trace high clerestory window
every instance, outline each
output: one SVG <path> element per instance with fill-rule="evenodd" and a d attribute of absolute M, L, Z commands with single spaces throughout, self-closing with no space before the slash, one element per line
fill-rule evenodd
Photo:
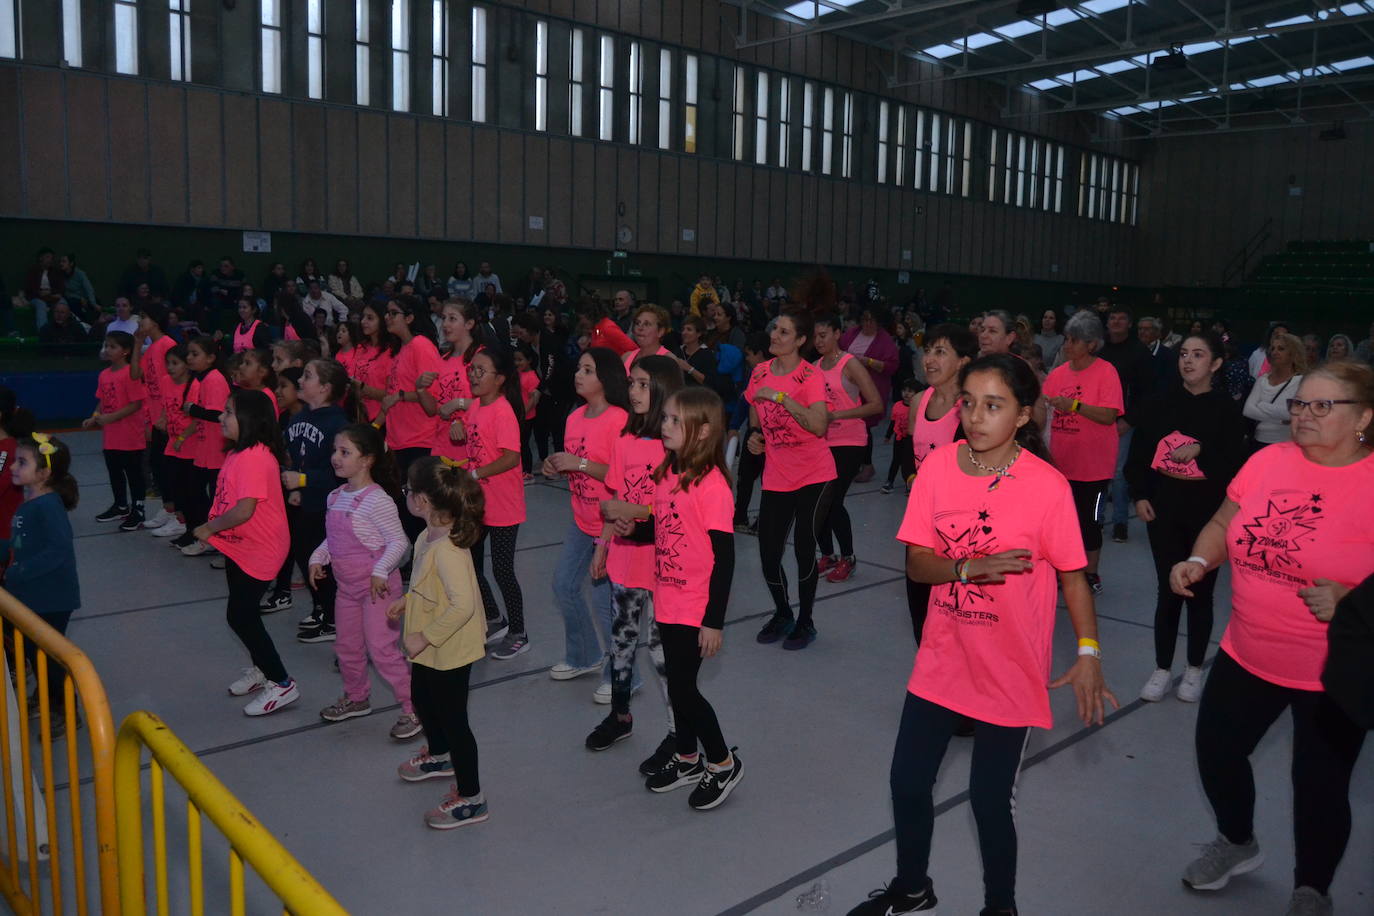
<path fill-rule="evenodd" d="M 281 77 L 282 27 L 282 0 L 260 0 L 260 44 L 261 66 L 261 90 L 267 93 L 278 93 L 282 92 Z"/>
<path fill-rule="evenodd" d="M 169 46 L 170 78 L 177 81 L 190 81 L 192 73 L 191 19 L 190 14 L 191 0 L 169 0 Z"/>
<path fill-rule="evenodd" d="M 138 36 L 138 5 L 136 0 L 114 0 L 115 69 L 118 74 L 137 75 L 139 71 Z M 15 25 L 19 22 L 16 16 Z"/>

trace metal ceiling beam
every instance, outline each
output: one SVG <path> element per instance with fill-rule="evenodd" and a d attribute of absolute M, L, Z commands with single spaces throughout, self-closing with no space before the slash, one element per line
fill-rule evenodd
<path fill-rule="evenodd" d="M 969 4 L 976 0 L 925 0 L 914 5 L 891 8 L 883 12 L 856 16 L 827 22 L 820 21 L 818 16 L 816 24 L 799 29 L 785 35 L 775 36 L 736 43 L 736 50 L 740 49 L 803 38 L 811 35 L 841 30 L 874 23 L 891 21 L 939 9 Z"/>
<path fill-rule="evenodd" d="M 1364 23 L 1374 23 L 1374 13 L 1354 17 L 1334 16 L 1324 20 L 1268 28 L 1262 27 L 1217 32 L 1210 34 L 1194 34 L 1186 38 L 1177 38 L 1167 41 L 1154 41 L 1129 48 L 1130 57 L 1169 49 L 1176 45 L 1202 41 L 1225 41 L 1237 38 L 1303 32 Z M 969 70 L 956 69 L 941 76 L 897 83 L 890 88 L 931 83 L 952 79 L 978 78 L 1066 64 L 1087 63 L 1116 59 L 1122 55 L 1122 48 L 1113 47 L 1036 61 Z"/>
<path fill-rule="evenodd" d="M 1151 127 L 1149 123 L 1138 123 L 1137 125 L 1149 130 L 1149 134 L 1117 136 L 1109 138 L 1098 136 L 1093 137 L 1091 142 L 1109 142 L 1113 143 L 1168 139 L 1174 137 L 1213 135 L 1220 133 L 1258 132 L 1305 127 L 1312 128 L 1321 127 L 1320 123 L 1308 122 L 1287 122 L 1275 124 L 1236 126 L 1225 126 L 1192 130 L 1160 130 Z M 1344 124 L 1366 123 L 1374 122 L 1374 117 L 1340 118 Z M 1186 118 L 1182 119 L 1165 119 L 1164 123 L 1196 120 Z M 1328 106 L 1332 107 L 1350 107 L 1348 106 Z"/>

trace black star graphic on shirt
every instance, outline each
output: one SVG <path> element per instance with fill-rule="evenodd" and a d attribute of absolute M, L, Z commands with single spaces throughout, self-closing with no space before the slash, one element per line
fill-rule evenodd
<path fill-rule="evenodd" d="M 1322 502 L 1322 495 L 1318 493 L 1314 493 L 1311 497 L 1311 502 L 1315 504 Z"/>
<path fill-rule="evenodd" d="M 978 519 L 981 521 L 985 521 L 989 519 L 989 513 L 985 510 L 983 510 L 978 513 Z"/>

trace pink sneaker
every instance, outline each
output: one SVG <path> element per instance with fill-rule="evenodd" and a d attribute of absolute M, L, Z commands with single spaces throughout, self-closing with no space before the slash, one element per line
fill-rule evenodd
<path fill-rule="evenodd" d="M 856 565 L 856 559 L 852 556 L 840 558 L 829 571 L 825 578 L 829 582 L 835 583 L 842 582 L 852 577 L 855 571 Z"/>

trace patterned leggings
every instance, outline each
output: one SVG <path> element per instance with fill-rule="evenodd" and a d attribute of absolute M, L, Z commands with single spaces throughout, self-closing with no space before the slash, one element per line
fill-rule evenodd
<path fill-rule="evenodd" d="M 520 585 L 515 573 L 514 557 L 519 525 L 486 527 L 481 537 L 470 549 L 487 621 L 500 620 L 500 611 L 491 588 L 483 571 L 483 561 L 487 539 L 491 541 L 491 564 L 493 573 L 505 604 L 510 635 L 526 634 L 523 612 L 523 597 Z"/>
<path fill-rule="evenodd" d="M 614 712 L 624 715 L 629 713 L 635 655 L 642 625 L 646 619 L 649 625 L 648 651 L 656 671 L 666 710 L 669 734 L 675 732 L 674 715 L 668 696 L 666 671 L 660 629 L 653 616 L 653 601 L 651 589 L 625 587 L 612 582 L 612 603 L 615 613 L 611 629 L 612 683 L 612 707 Z"/>

